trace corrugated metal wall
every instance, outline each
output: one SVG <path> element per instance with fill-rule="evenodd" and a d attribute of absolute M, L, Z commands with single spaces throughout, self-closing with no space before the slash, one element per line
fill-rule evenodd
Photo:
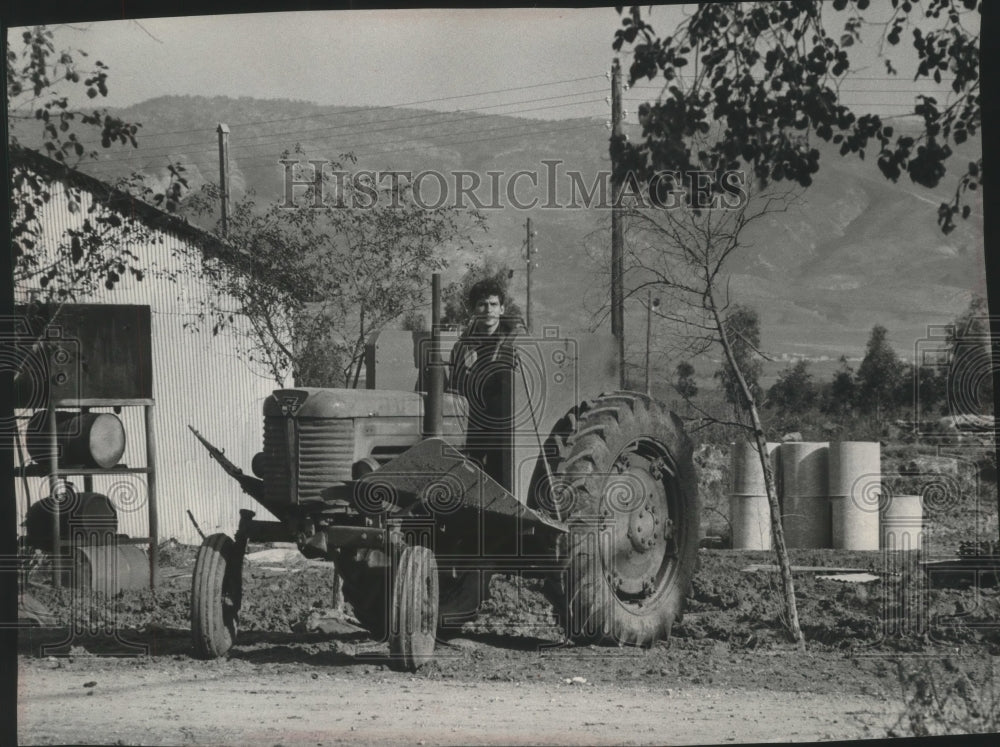
<path fill-rule="evenodd" d="M 127 276 L 111 291 L 104 289 L 76 298 L 81 303 L 138 304 L 151 306 L 154 413 L 160 539 L 174 538 L 186 544 L 201 541 L 185 511 L 190 510 L 206 534 L 217 531 L 234 532 L 240 507 L 257 510 L 260 518 L 270 518 L 268 513 L 240 490 L 238 485 L 221 470 L 187 428 L 190 423 L 248 473 L 252 456 L 262 448 L 262 402 L 277 385 L 259 366 L 250 366 L 240 357 L 237 336 L 226 331 L 214 337 L 210 329 L 194 332 L 184 326 L 193 321 L 199 300 L 210 290 L 194 271 L 183 272 L 187 264 L 178 255 L 199 256 L 183 239 L 157 231 L 152 241 L 131 247 L 148 271 L 142 282 Z M 94 478 L 94 490 L 107 494 L 119 510 L 120 531 L 132 536 L 148 535 L 146 482 L 144 476 L 108 475 Z M 122 462 L 134 467 L 146 463 L 142 408 L 128 408 L 120 414 L 126 429 L 127 443 Z M 64 195 L 56 195 L 43 214 L 46 242 L 51 249 L 53 237 L 62 236 L 67 228 L 80 225 L 84 216 L 69 211 Z M 29 477 L 30 500 L 36 501 L 48 494 L 46 479 Z M 22 480 L 17 483 L 18 516 L 22 519 L 28 503 Z M 175 283 L 154 269 L 180 272 Z M 25 300 L 27 288 L 18 288 L 19 298 Z M 82 491 L 84 482 L 78 477 L 73 484 Z"/>

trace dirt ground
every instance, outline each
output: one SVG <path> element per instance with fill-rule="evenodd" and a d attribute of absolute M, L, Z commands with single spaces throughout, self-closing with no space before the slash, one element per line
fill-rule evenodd
<path fill-rule="evenodd" d="M 22 675 L 23 696 L 18 714 L 21 743 L 226 744 L 596 744 L 682 744 L 780 740 L 791 741 L 870 736 L 881 733 L 894 714 L 890 702 L 854 694 L 823 694 L 694 686 L 664 688 L 661 680 L 616 681 L 604 676 L 582 684 L 566 684 L 550 670 L 530 681 L 484 681 L 429 678 L 306 661 L 295 664 L 258 666 L 238 657 L 218 667 L 185 662 L 168 667 L 121 662 L 48 670 L 32 666 Z"/>
<path fill-rule="evenodd" d="M 240 639 L 227 658 L 207 663 L 192 658 L 188 629 L 191 548 L 167 547 L 158 592 L 128 592 L 110 600 L 80 597 L 36 583 L 27 587 L 33 609 L 51 612 L 44 625 L 25 627 L 20 638 L 18 726 L 21 743 L 232 744 L 427 743 L 674 744 L 842 739 L 912 733 L 912 723 L 903 718 L 917 671 L 932 664 L 954 681 L 1000 686 L 994 672 L 1000 651 L 1000 593 L 997 586 L 960 579 L 928 586 L 876 553 L 793 551 L 793 563 L 803 566 L 848 567 L 871 571 L 869 582 L 845 581 L 814 572 L 796 573 L 800 618 L 809 643 L 804 655 L 788 644 L 782 621 L 775 572 L 744 569 L 773 562 L 767 553 L 703 550 L 688 609 L 670 641 L 645 649 L 564 645 L 537 580 L 497 575 L 478 619 L 450 624 L 438 643 L 436 659 L 414 675 L 390 670 L 386 647 L 332 608 L 332 569 L 278 548 L 247 561 Z M 975 730 L 975 719 L 941 724 L 950 732 Z"/>

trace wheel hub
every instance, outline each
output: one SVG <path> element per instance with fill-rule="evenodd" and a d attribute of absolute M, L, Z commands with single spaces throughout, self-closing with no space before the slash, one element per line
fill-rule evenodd
<path fill-rule="evenodd" d="M 660 522 L 655 516 L 655 511 L 647 500 L 640 509 L 630 514 L 628 525 L 627 535 L 634 549 L 638 552 L 644 553 L 649 551 L 654 546 L 656 530 Z"/>
<path fill-rule="evenodd" d="M 661 580 L 673 534 L 664 480 L 664 466 L 662 458 L 654 455 L 645 456 L 639 444 L 632 444 L 615 462 L 616 474 L 609 476 L 605 488 L 602 512 L 605 527 L 610 529 L 610 542 L 602 545 L 602 556 L 607 580 L 618 596 L 623 599 L 635 600 L 650 597 L 656 590 Z"/>

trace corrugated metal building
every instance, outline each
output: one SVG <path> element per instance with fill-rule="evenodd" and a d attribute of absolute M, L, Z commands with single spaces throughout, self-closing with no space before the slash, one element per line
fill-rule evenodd
<path fill-rule="evenodd" d="M 128 246 L 139 258 L 135 265 L 146 272 L 141 282 L 130 275 L 122 278 L 111 291 L 100 287 L 75 298 L 78 303 L 149 305 L 151 311 L 152 373 L 156 438 L 156 478 L 160 541 L 170 538 L 193 545 L 201 540 L 186 511 L 190 510 L 205 534 L 217 531 L 234 533 L 240 508 L 252 508 L 268 519 L 267 512 L 242 492 L 211 458 L 187 428 L 190 423 L 248 473 L 252 456 L 262 447 L 262 403 L 277 385 L 263 369 L 245 362 L 238 335 L 231 331 L 213 335 L 211 329 L 191 330 L 200 298 L 212 291 L 196 270 L 204 251 L 209 251 L 219 240 L 182 220 L 119 193 L 116 209 L 148 227 L 148 240 Z M 106 201 L 110 186 L 31 151 L 17 149 L 10 155 L 13 167 L 45 172 L 57 180 L 52 199 L 41 212 L 43 251 L 52 249 L 68 229 L 81 226 L 96 193 Z M 93 489 L 109 496 L 118 508 L 120 531 L 134 537 L 148 536 L 146 482 L 142 475 L 110 475 L 94 477 Z M 124 408 L 120 414 L 126 429 L 126 450 L 121 461 L 132 466 L 146 464 L 142 408 Z M 16 481 L 19 520 L 23 519 L 28 504 L 48 495 L 47 478 L 34 477 Z M 67 184 L 83 196 L 83 209 L 70 211 Z M 26 284 L 17 288 L 18 302 L 30 300 L 33 288 Z"/>

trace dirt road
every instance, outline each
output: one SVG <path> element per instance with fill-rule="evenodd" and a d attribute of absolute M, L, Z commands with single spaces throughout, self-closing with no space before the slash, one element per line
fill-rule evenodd
<path fill-rule="evenodd" d="M 663 683 L 567 682 L 554 675 L 535 682 L 483 682 L 438 680 L 377 669 L 356 673 L 315 666 L 302 668 L 298 673 L 239 666 L 229 662 L 210 664 L 174 661 L 167 670 L 148 660 L 102 661 L 96 668 L 80 658 L 56 669 L 50 661 L 22 661 L 18 715 L 20 744 L 77 743 L 174 744 L 594 744 L 675 744 L 814 740 L 882 735 L 899 709 L 889 699 L 851 694 L 769 691 L 694 686 L 670 687 Z"/>
<path fill-rule="evenodd" d="M 48 626 L 25 628 L 20 635 L 18 725 L 21 743 L 230 744 L 528 744 L 675 744 L 813 740 L 882 737 L 904 710 L 898 664 L 915 673 L 924 661 L 948 664 L 937 681 L 944 686 L 965 675 L 979 683 L 996 681 L 996 590 L 933 590 L 933 611 L 969 625 L 934 628 L 930 641 L 882 634 L 885 590 L 803 576 L 797 589 L 810 646 L 804 655 L 789 644 L 776 615 L 770 578 L 740 570 L 760 558 L 705 552 L 686 615 L 672 639 L 647 649 L 561 645 L 550 604 L 529 584 L 496 577 L 478 619 L 448 627 L 431 662 L 414 675 L 394 672 L 388 666 L 388 646 L 329 610 L 332 588 L 329 567 L 304 564 L 276 567 L 250 564 L 246 570 L 240 638 L 226 658 L 209 662 L 193 659 L 189 627 L 190 557 L 181 557 L 155 596 L 144 590 L 109 600 L 76 600 L 64 590 L 37 593 L 55 614 Z M 137 647 L 122 649 L 121 640 L 70 635 L 70 624 L 109 626 Z M 845 559 L 811 555 L 796 560 L 804 564 Z M 959 734 L 968 727 L 959 720 L 948 729 Z"/>

